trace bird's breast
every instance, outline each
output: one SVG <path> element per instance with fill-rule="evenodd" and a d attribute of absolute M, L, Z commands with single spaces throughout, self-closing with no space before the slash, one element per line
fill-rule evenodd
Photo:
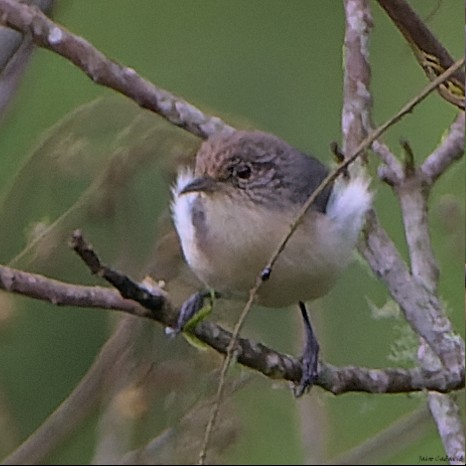
<path fill-rule="evenodd" d="M 202 193 L 186 193 L 174 198 L 173 216 L 185 258 L 193 272 L 208 286 L 233 297 L 246 298 L 258 275 L 266 265 L 280 242 L 289 229 L 293 216 L 283 211 L 276 211 L 245 202 L 235 202 L 227 196 L 222 198 Z M 312 222 L 308 219 L 299 227 L 288 243 L 274 267 L 271 278 L 261 286 L 258 297 L 259 303 L 272 307 L 282 307 L 301 300 L 313 299 L 326 293 L 334 281 L 339 271 L 344 265 L 345 259 L 338 250 L 338 244 L 333 244 L 339 238 L 332 238 L 332 231 L 328 224 L 328 220 L 323 214 L 313 213 Z M 320 228 L 325 234 L 319 234 Z"/>

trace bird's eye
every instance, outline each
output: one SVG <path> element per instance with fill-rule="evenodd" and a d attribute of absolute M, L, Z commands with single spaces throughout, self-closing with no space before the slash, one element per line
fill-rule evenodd
<path fill-rule="evenodd" d="M 240 164 L 234 168 L 233 174 L 238 178 L 241 179 L 246 180 L 250 178 L 252 171 L 250 166 L 245 164 Z"/>

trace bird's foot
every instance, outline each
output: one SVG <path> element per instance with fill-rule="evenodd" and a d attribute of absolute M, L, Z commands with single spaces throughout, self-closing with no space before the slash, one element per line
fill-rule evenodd
<path fill-rule="evenodd" d="M 196 347 L 205 347 L 194 335 L 192 331 L 196 326 L 200 322 L 208 316 L 212 311 L 214 299 L 220 296 L 213 290 L 198 292 L 192 295 L 182 304 L 175 327 L 171 328 L 167 328 L 166 333 L 171 336 L 175 336 L 182 332 L 186 339 Z M 210 299 L 205 303 L 206 298 Z"/>

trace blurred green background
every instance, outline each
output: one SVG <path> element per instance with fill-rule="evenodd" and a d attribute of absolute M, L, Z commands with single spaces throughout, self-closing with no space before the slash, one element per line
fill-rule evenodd
<path fill-rule="evenodd" d="M 68 249 L 65 240 L 74 227 L 81 227 L 105 261 L 140 277 L 162 228 L 159 220 L 168 204 L 170 175 L 176 160 L 195 151 L 196 140 L 94 83 L 70 63 L 51 52 L 37 49 L 0 129 L 0 262 L 73 282 L 103 284 L 90 275 Z M 235 125 L 273 132 L 302 150 L 330 163 L 329 142 L 340 139 L 344 21 L 342 3 L 304 0 L 218 1 L 101 0 L 97 2 L 59 1 L 54 19 L 95 45 L 103 54 L 138 71 L 143 77 Z M 235 427 L 219 460 L 229 464 L 298 464 L 328 461 L 359 445 L 426 402 L 424 395 L 381 395 L 347 394 L 336 397 L 315 387 L 307 400 L 295 401 L 286 383 L 272 382 L 245 369 L 231 374 L 248 374 L 252 380 L 230 397 L 223 416 L 231 416 Z M 109 334 L 117 317 L 112 312 L 82 309 L 58 308 L 0 292 L 0 420 L 0 454 L 4 456 L 40 425 L 82 378 Z M 324 359 L 332 364 L 377 367 L 409 364 L 417 343 L 401 319 L 380 317 L 392 305 L 386 292 L 360 260 L 355 262 L 328 296 L 311 306 Z M 431 233 L 441 272 L 440 290 L 458 332 L 463 333 L 464 163 L 457 163 L 441 178 L 430 200 Z M 374 26 L 371 50 L 375 123 L 383 123 L 427 83 L 404 39 L 374 1 Z M 145 430 L 132 435 L 131 449 L 148 441 L 189 411 L 190 403 L 208 396 L 215 382 L 194 380 L 208 362 L 218 366 L 220 359 L 190 347 L 183 341 L 167 342 L 162 328 L 147 322 L 159 367 L 184 362 L 192 371 L 176 389 L 179 412 L 174 416 L 169 381 L 162 393 L 153 393 L 154 404 L 145 410 Z M 457 111 L 434 93 L 383 137 L 395 153 L 401 154 L 400 138 L 408 139 L 419 162 L 435 148 Z M 299 354 L 303 333 L 295 312 L 255 309 L 248 319 L 245 334 L 282 351 Z M 369 460 L 377 464 L 402 464 L 418 462 L 420 455 L 435 457 L 442 464 L 443 449 L 433 423 L 427 415 L 411 433 L 378 448 Z M 463 1 L 418 0 L 410 2 L 456 59 L 464 53 Z M 100 438 L 96 426 L 103 410 L 97 411 L 46 461 L 56 464 L 89 463 Z M 389 188 L 375 180 L 376 207 L 382 222 L 404 255 L 406 251 L 397 201 Z M 103 95 L 105 100 L 75 109 Z M 198 448 L 191 448 L 190 458 L 195 462 Z"/>

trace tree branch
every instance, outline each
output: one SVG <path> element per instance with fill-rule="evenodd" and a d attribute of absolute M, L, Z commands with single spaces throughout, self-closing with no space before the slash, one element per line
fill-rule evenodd
<path fill-rule="evenodd" d="M 427 203 L 430 192 L 429 186 L 427 184 L 421 171 L 414 167 L 410 168 L 406 167 L 403 178 L 394 186 L 399 198 L 410 260 L 411 270 L 413 277 L 425 286 L 432 294 L 436 293 L 439 274 L 438 267 L 433 252 L 428 225 L 427 210 L 428 210 Z"/>
<path fill-rule="evenodd" d="M 380 179 L 384 181 L 391 186 L 395 186 L 403 176 L 403 170 L 401 164 L 393 153 L 388 147 L 388 146 L 379 140 L 375 140 L 371 147 L 374 153 L 378 155 L 383 163 L 384 164 L 378 167 L 378 175 Z"/>
<path fill-rule="evenodd" d="M 345 155 L 352 154 L 372 130 L 371 116 L 372 98 L 370 91 L 371 70 L 369 60 L 369 37 L 373 22 L 369 5 L 366 0 L 345 0 L 344 5 L 345 9 L 344 72 L 342 121 L 343 151 Z"/>
<path fill-rule="evenodd" d="M 49 302 L 60 307 L 64 305 L 117 310 L 139 317 L 143 317 L 155 320 L 165 326 L 175 326 L 177 316 L 167 299 L 159 294 L 153 294 L 153 289 L 149 290 L 138 284 L 119 272 L 113 271 L 113 275 L 120 276 L 115 282 L 125 295 L 135 293 L 131 300 L 123 298 L 114 290 L 107 288 L 67 284 L 40 275 L 20 271 L 0 265 L 0 289 Z M 454 380 L 441 370 L 426 372 L 415 369 L 390 368 L 382 370 L 362 368 L 353 366 L 338 368 L 329 364 L 321 363 L 317 385 L 335 394 L 340 394 L 350 391 L 359 391 L 373 393 L 401 393 L 429 389 L 445 392 L 464 388 L 464 380 Z M 297 382 L 301 377 L 301 366 L 298 360 L 288 355 L 274 351 L 266 346 L 241 337 L 238 341 L 238 362 L 269 377 Z M 194 330 L 195 336 L 218 352 L 225 354 L 232 334 L 210 321 L 202 321 Z M 130 287 L 125 286 L 128 282 L 132 282 Z M 92 249 L 85 242 L 86 248 Z M 150 308 L 142 307 L 137 302 Z M 152 299 L 148 299 L 148 295 L 152 295 Z M 159 303 L 154 308 L 153 303 Z"/>
<path fill-rule="evenodd" d="M 210 135 L 221 131 L 230 132 L 234 129 L 229 126 L 219 118 L 205 114 L 184 100 L 165 90 L 158 88 L 148 81 L 137 74 L 135 70 L 121 65 L 110 60 L 83 38 L 74 35 L 48 18 L 38 9 L 13 0 L 0 0 L 0 23 L 25 34 L 29 34 L 37 45 L 55 52 L 73 63 L 96 83 L 111 88 L 135 101 L 139 106 L 150 110 L 165 118 L 171 123 L 205 139 Z"/>
<path fill-rule="evenodd" d="M 413 388 L 419 386 L 423 378 L 418 371 L 411 371 L 402 369 L 370 370 L 352 367 L 338 369 L 328 364 L 323 364 L 320 369 L 317 385 L 336 394 L 342 393 L 351 387 L 363 391 L 379 391 L 382 386 L 382 392 L 391 393 L 395 390 L 407 388 L 406 382 L 411 379 Z M 175 316 L 158 312 L 169 307 L 167 300 L 160 308 L 159 294 L 154 302 L 146 296 L 151 294 L 151 290 L 134 282 L 124 275 L 114 270 L 108 275 L 108 267 L 102 264 L 96 253 L 92 249 L 79 232 L 73 234 L 72 247 L 80 256 L 94 274 L 97 269 L 99 274 L 114 285 L 124 296 L 135 300 L 144 306 L 155 312 L 147 316 L 156 320 L 165 325 L 173 326 L 176 322 Z M 271 378 L 281 378 L 295 382 L 300 380 L 301 374 L 301 364 L 296 359 L 284 354 L 272 350 L 264 345 L 239 337 L 236 355 L 237 361 L 244 365 L 257 370 Z M 212 322 L 203 321 L 194 328 L 193 332 L 196 337 L 221 353 L 225 354 L 231 339 L 231 334 Z M 425 373 L 428 379 L 443 391 L 450 383 L 439 373 L 434 375 Z M 465 384 L 461 380 L 458 385 Z"/>
<path fill-rule="evenodd" d="M 34 45 L 31 38 L 10 29 L 0 26 L 0 121 L 5 113 L 9 103 L 12 99 L 19 84 L 34 49 Z M 50 13 L 53 5 L 53 0 L 29 0 L 29 3 L 33 3 L 48 14 Z"/>
<path fill-rule="evenodd" d="M 460 159 L 464 154 L 465 112 L 460 112 L 454 123 L 451 126 L 447 135 L 437 149 L 433 153 L 429 155 L 421 166 L 420 169 L 424 176 L 427 183 L 432 184 L 456 161 Z"/>
<path fill-rule="evenodd" d="M 437 288 L 439 272 L 431 243 L 427 213 L 431 183 L 426 182 L 423 171 L 414 165 L 413 157 L 409 146 L 404 148 L 408 151 L 403 178 L 394 186 L 399 198 L 410 259 L 412 277 L 419 283 L 433 296 L 437 296 Z M 430 392 L 428 396 L 429 408 L 434 419 L 448 457 L 464 459 L 465 448 L 464 441 L 464 429 L 457 404 L 452 398 L 446 395 Z M 418 358 L 422 368 L 431 368 L 438 363 L 437 355 L 431 354 L 431 350 L 425 346 L 425 342 L 421 340 L 420 350 L 418 352 Z M 455 145 L 450 144 L 451 137 L 445 147 L 453 151 L 453 155 L 449 155 L 443 150 L 445 160 L 454 159 L 457 153 Z M 444 310 L 439 308 L 436 317 L 446 322 L 451 326 Z M 446 332 L 441 336 L 445 340 L 454 337 L 453 332 Z M 464 343 L 457 338 L 458 343 L 463 344 L 463 366 L 464 364 Z M 455 132 L 453 130 L 453 139 L 457 139 Z"/>
<path fill-rule="evenodd" d="M 439 393 L 431 392 L 429 395 L 428 403 L 431 414 L 436 424 L 436 426 L 448 457 L 448 462 L 453 465 L 465 465 L 465 460 L 464 431 L 463 418 L 459 409 L 458 403 L 453 400 L 451 396 Z"/>
<path fill-rule="evenodd" d="M 432 80 L 453 64 L 454 60 L 443 46 L 405 0 L 378 0 L 378 2 L 395 24 L 413 50 L 415 57 L 429 79 Z M 464 71 L 458 70 L 452 77 L 438 88 L 439 94 L 447 101 L 464 110 L 464 104 L 465 90 L 464 86 L 465 76 Z"/>
<path fill-rule="evenodd" d="M 438 270 L 429 236 L 427 213 L 427 201 L 432 181 L 458 157 L 463 149 L 464 115 L 459 117 L 442 146 L 423 168 L 417 170 L 406 143 L 407 158 L 404 168 L 387 147 L 379 142 L 374 142 L 373 148 L 381 157 L 385 164 L 379 172 L 380 176 L 394 188 L 400 201 L 410 258 L 411 274 L 407 269 L 393 244 L 378 223 L 374 212 L 370 213 L 364 244 L 359 248 L 374 271 L 388 286 L 390 292 L 402 309 L 407 320 L 415 331 L 423 337 L 418 355 L 422 368 L 427 369 L 444 366 L 454 377 L 464 377 L 464 343 L 460 337 L 454 334 L 451 323 L 444 313 L 436 293 Z M 343 132 L 346 143 L 352 148 L 366 137 L 367 131 L 364 125 L 355 123 L 370 121 L 371 98 L 369 91 L 370 71 L 368 63 L 367 32 L 370 22 L 367 3 L 363 0 L 347 0 L 345 4 L 347 17 L 347 32 L 345 36 L 345 76 L 343 120 Z M 428 52 L 435 53 L 445 68 L 449 67 L 453 61 L 440 44 L 410 8 L 404 0 L 389 1 L 379 0 L 413 47 L 420 63 L 432 81 L 440 73 L 427 62 Z M 449 396 L 429 392 L 429 405 L 448 456 L 464 460 L 464 434 L 457 406 Z M 457 105 L 449 91 L 460 75 L 464 98 L 464 73 L 459 70 L 439 88 L 440 95 Z M 428 181 L 423 171 L 431 172 Z M 351 122 L 351 134 L 347 126 L 346 121 Z M 428 341 L 429 347 L 422 346 L 424 341 Z M 445 421 L 448 416 L 452 418 L 450 423 Z"/>
<path fill-rule="evenodd" d="M 427 291 L 423 284 L 413 278 L 397 251 L 395 246 L 379 224 L 375 213 L 371 211 L 364 234 L 364 240 L 360 245 L 360 251 L 366 259 L 374 272 L 387 286 L 391 295 L 400 305 L 406 319 L 415 331 L 425 339 L 446 367 L 459 377 L 464 371 L 464 342 L 454 333 L 450 322 L 443 312 L 438 297 Z M 352 135 L 352 145 L 356 139 L 362 142 L 358 145 L 358 152 L 365 143 L 373 144 L 390 124 L 399 120 L 405 113 L 401 111 L 392 118 L 365 137 L 365 131 L 362 125 L 353 129 L 361 131 L 359 135 Z M 365 59 L 368 55 L 368 50 L 360 47 L 367 46 L 367 41 L 361 40 L 358 45 L 346 50 L 350 55 L 349 59 L 354 55 L 355 63 L 365 63 Z M 359 105 L 352 105 L 354 116 L 345 115 L 346 119 L 359 119 L 367 121 L 368 110 L 361 107 L 370 103 L 370 99 L 366 98 L 359 100 Z M 345 93 L 358 93 L 361 87 L 368 92 L 370 73 L 366 70 L 357 74 L 364 82 L 345 87 Z M 455 67 L 449 69 L 452 75 L 464 64 L 464 59 L 456 63 Z M 403 111 L 413 107 L 412 101 L 403 107 Z M 353 101 L 358 98 L 344 95 L 345 100 Z M 435 85 L 439 84 L 436 77 L 430 84 Z M 348 0 L 350 7 L 354 10 L 355 4 Z M 357 30 L 366 31 L 366 27 L 360 26 Z M 427 86 L 420 95 L 425 93 L 431 86 Z M 346 161 L 352 161 L 353 153 Z M 361 14 L 357 18 L 363 18 L 367 15 Z M 362 111 L 363 116 L 357 116 Z"/>
<path fill-rule="evenodd" d="M 118 310 L 141 316 L 145 316 L 148 312 L 144 310 L 139 310 L 140 307 L 131 300 L 124 300 L 119 293 L 112 289 L 94 286 L 83 286 L 66 283 L 39 275 L 18 270 L 0 265 L 0 289 L 32 298 L 50 302 L 51 304 L 61 306 L 70 306 L 87 307 Z"/>
<path fill-rule="evenodd" d="M 377 277 L 386 285 L 391 295 L 400 306 L 407 321 L 416 333 L 423 337 L 429 344 L 440 358 L 444 367 L 449 369 L 453 377 L 463 378 L 464 374 L 464 344 L 459 336 L 454 334 L 451 323 L 443 313 L 439 299 L 413 278 L 391 240 L 386 233 L 380 226 L 373 212 L 368 217 L 368 225 L 360 249 Z"/>

